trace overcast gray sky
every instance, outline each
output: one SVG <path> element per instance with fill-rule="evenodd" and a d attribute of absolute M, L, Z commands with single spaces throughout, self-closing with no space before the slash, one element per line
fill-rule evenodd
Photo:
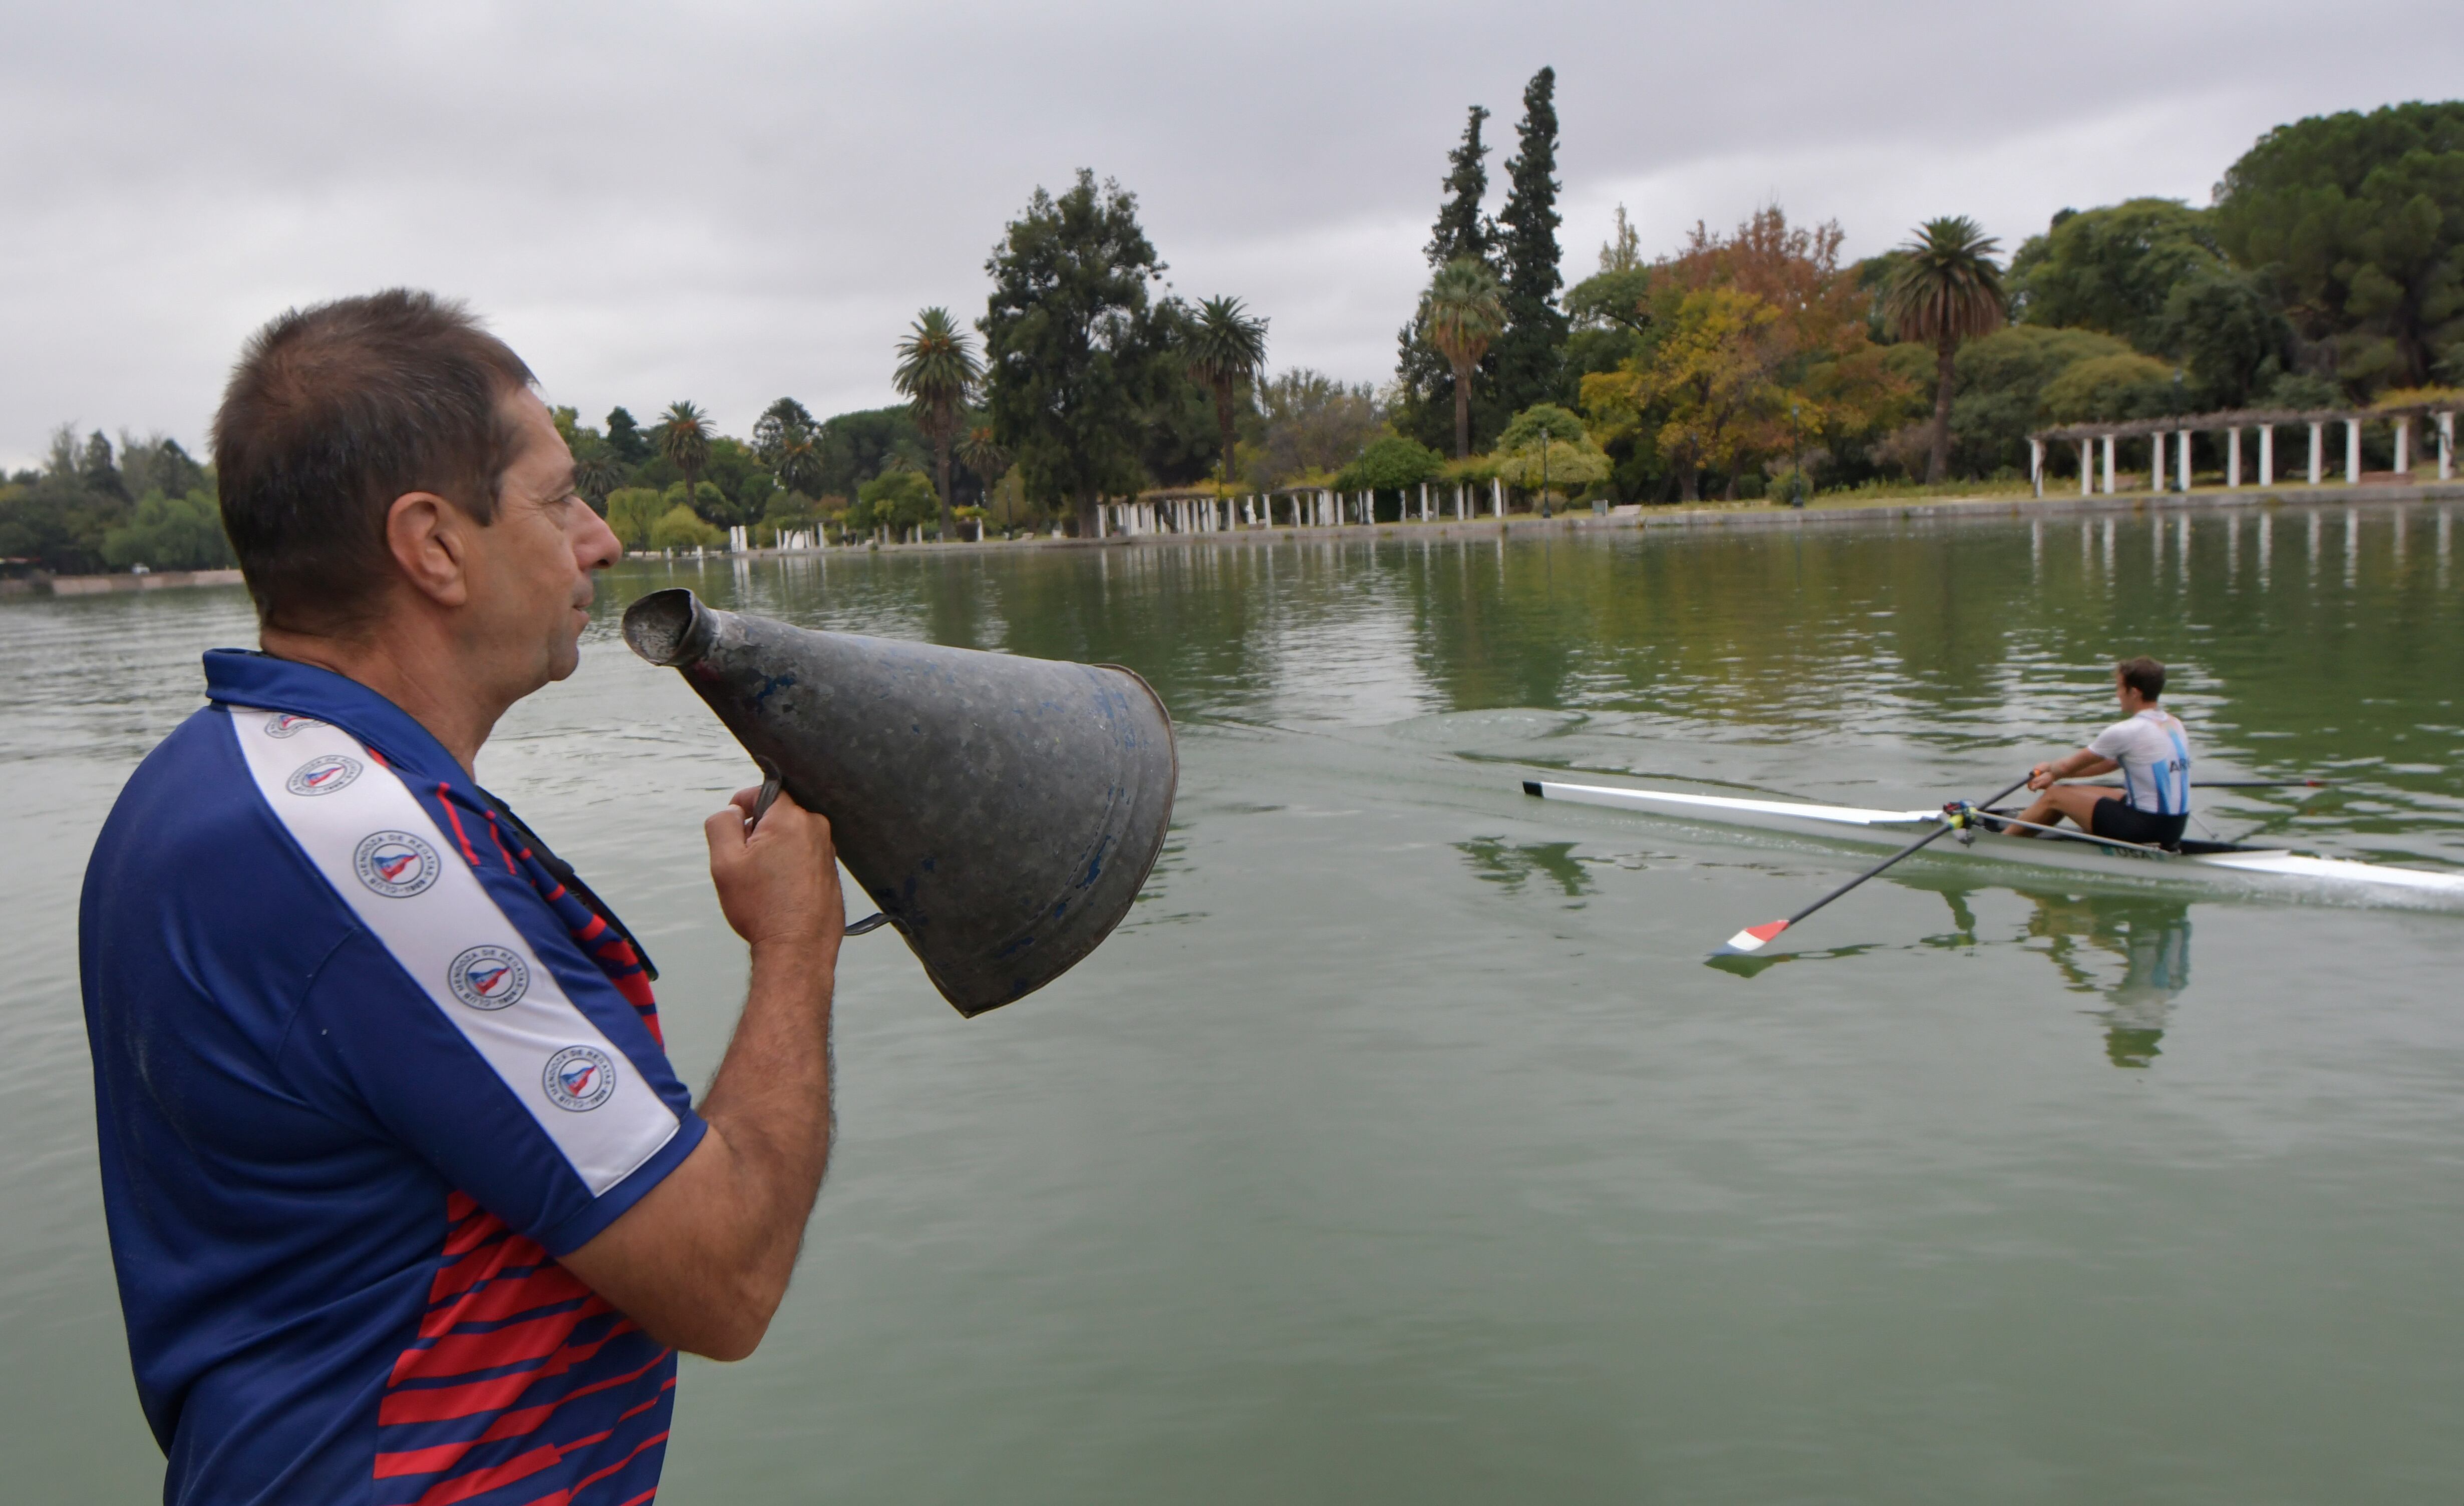
<path fill-rule="evenodd" d="M 987 252 L 1032 191 L 1088 166 L 1132 188 L 1180 293 L 1239 295 L 1271 320 L 1270 361 L 1383 382 L 1425 269 L 1419 255 L 1466 104 L 1490 106 L 1495 209 L 1525 80 L 1543 63 L 1557 69 L 1568 281 L 1589 272 L 1617 202 L 1630 207 L 1648 253 L 1671 248 L 1698 217 L 1727 227 L 1768 200 L 1800 219 L 1838 219 L 1852 255 L 1884 249 L 1927 215 L 1969 212 L 2013 247 L 2057 210 L 2152 192 L 2205 203 L 2218 174 L 2267 127 L 2303 115 L 2464 94 L 2464 41 L 2450 0 L 2361 3 L 1781 4 L 1256 2 L 1245 6 L 712 3 L 550 7 L 468 0 L 214 6 L 0 0 L 0 464 L 30 461 L 55 424 L 165 432 L 198 446 L 237 343 L 283 306 L 405 282 L 469 299 L 539 372 L 546 394 L 590 416 L 693 398 L 738 434 L 771 398 L 794 394 L 821 414 L 890 402 L 891 345 L 923 304 L 980 314 Z"/>

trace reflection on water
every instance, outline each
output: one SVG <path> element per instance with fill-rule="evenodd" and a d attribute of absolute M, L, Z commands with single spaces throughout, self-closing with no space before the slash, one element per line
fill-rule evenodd
<path fill-rule="evenodd" d="M 1943 887 L 1913 878 L 1902 882 L 1939 893 L 1952 915 L 1953 931 L 1926 938 L 1924 945 L 1966 947 L 2011 944 L 2048 959 L 2068 991 L 2101 994 L 2108 1007 L 2094 1013 L 2103 1027 L 2106 1056 L 2117 1068 L 2145 1069 L 2157 1058 L 2173 1003 L 2189 987 L 2190 900 L 2174 895 L 2134 892 L 2076 892 L 2029 886 L 1990 889 Z M 1976 912 L 1980 896 L 2013 896 L 2029 907 L 2016 928 L 1981 922 Z"/>
<path fill-rule="evenodd" d="M 1566 897 L 1578 902 L 1567 908 L 1579 908 L 1581 900 L 1594 887 L 1584 860 L 1573 855 L 1576 844 L 1569 842 L 1513 845 L 1495 838 L 1479 838 L 1455 844 L 1481 880 L 1501 885 L 1510 893 L 1519 892 L 1535 874 L 1558 884 Z"/>
<path fill-rule="evenodd" d="M 2146 1068 L 2157 1057 L 2173 1002 L 2189 987 L 2190 906 L 2186 900 L 2154 896 L 2079 895 L 2019 891 L 2035 908 L 2025 929 L 2074 991 L 2101 993 L 2110 1007 L 2097 1013 L 2104 1024 L 2107 1057 L 2119 1068 Z"/>

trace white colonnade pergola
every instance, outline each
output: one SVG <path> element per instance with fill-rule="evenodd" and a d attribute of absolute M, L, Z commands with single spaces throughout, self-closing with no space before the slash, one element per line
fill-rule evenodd
<path fill-rule="evenodd" d="M 2256 432 L 2256 485 L 2269 488 L 2277 484 L 2277 430 L 2307 428 L 2307 483 L 2324 485 L 2327 477 L 2327 428 L 2343 426 L 2343 483 L 2357 486 L 2363 479 L 2363 432 L 2365 425 L 2387 425 L 2394 472 L 2404 478 L 2418 476 L 2434 436 L 2436 480 L 2454 480 L 2457 403 L 2446 402 L 2365 410 L 2254 410 L 2123 422 L 2076 424 L 2040 431 L 2030 435 L 2031 479 L 2035 496 L 2044 496 L 2053 444 L 2076 443 L 2080 496 L 2095 491 L 2097 451 L 2101 447 L 2102 493 L 2112 496 L 2117 490 L 2117 445 L 2125 440 L 2146 439 L 2150 490 L 2189 492 L 2194 484 L 2192 439 L 2202 433 L 2223 435 L 2223 481 L 2229 491 L 2244 485 L 2244 431 Z M 2414 425 L 2420 424 L 2425 444 L 2413 446 Z M 2167 438 L 2173 441 L 2168 468 Z"/>

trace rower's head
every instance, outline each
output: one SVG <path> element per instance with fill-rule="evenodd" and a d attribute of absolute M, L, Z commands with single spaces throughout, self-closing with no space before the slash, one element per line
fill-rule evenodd
<path fill-rule="evenodd" d="M 603 520 L 574 492 L 572 457 L 521 359 L 459 304 L 405 289 L 293 310 L 261 328 L 243 350 L 216 418 L 214 436 L 222 514 L 270 647 L 319 640 L 389 644 L 398 654 L 423 643 L 464 681 L 503 704 L 572 671 L 597 569 L 612 565 L 622 550 Z"/>
<path fill-rule="evenodd" d="M 2165 664 L 2144 655 L 2118 662 L 2114 668 L 2117 699 L 2126 715 L 2133 715 L 2157 705 L 2163 692 L 2167 674 Z"/>

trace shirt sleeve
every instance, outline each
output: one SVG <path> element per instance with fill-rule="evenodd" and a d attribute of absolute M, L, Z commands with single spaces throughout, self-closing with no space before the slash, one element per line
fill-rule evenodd
<path fill-rule="evenodd" d="M 2088 751 L 2117 763 L 2123 762 L 2123 753 L 2129 749 L 2133 728 L 2131 721 L 2125 720 L 2112 724 L 2099 734 L 2088 745 Z"/>
<path fill-rule="evenodd" d="M 426 986 L 385 938 L 363 925 L 346 936 L 311 981 L 286 1040 L 285 1073 L 305 1092 L 419 1157 L 453 1186 L 558 1256 L 583 1245 L 631 1207 L 689 1155 L 706 1130 L 662 1055 L 627 1052 L 567 997 L 536 956 L 491 944 L 478 957 L 425 958 L 443 987 Z"/>
<path fill-rule="evenodd" d="M 306 983 L 284 1047 L 285 1066 L 302 1091 L 404 1146 L 511 1226 L 561 1254 L 585 1242 L 638 1200 L 697 1144 L 705 1128 L 648 1029 L 526 885 L 487 883 L 395 774 L 340 730 L 319 725 L 287 740 L 241 739 L 261 796 L 313 871 L 299 903 L 340 905 L 353 923 Z"/>

